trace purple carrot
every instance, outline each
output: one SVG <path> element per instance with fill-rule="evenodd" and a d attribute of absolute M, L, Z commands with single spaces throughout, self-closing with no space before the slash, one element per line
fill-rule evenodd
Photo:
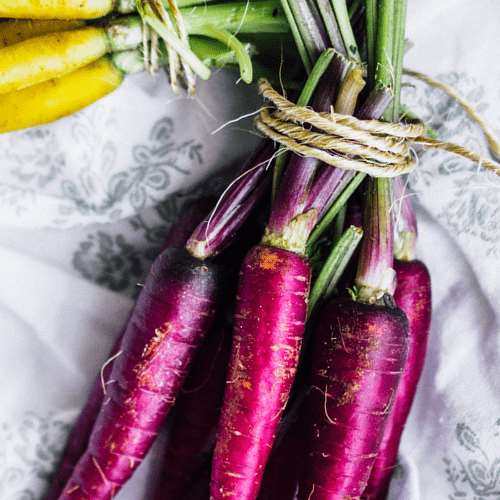
<path fill-rule="evenodd" d="M 299 482 L 298 500 L 311 500 L 360 498 L 366 486 L 379 446 L 387 416 L 390 410 L 406 358 L 407 346 L 407 319 L 402 311 L 393 306 L 394 279 L 393 260 L 393 238 L 390 211 L 390 181 L 382 178 L 370 182 L 365 219 L 364 236 L 356 283 L 356 301 L 345 298 L 335 299 L 325 304 L 317 320 L 317 327 L 313 336 L 312 369 L 309 394 L 304 404 L 303 427 L 307 441 L 306 454 Z"/>
<path fill-rule="evenodd" d="M 310 268 L 304 257 L 284 249 L 261 245 L 251 250 L 242 267 L 234 322 L 232 354 L 212 470 L 211 497 L 215 499 L 229 498 L 252 499 L 257 497 L 263 472 L 282 412 L 287 402 L 298 361 L 307 309 L 306 300 L 309 286 Z"/>
<path fill-rule="evenodd" d="M 60 462 L 47 494 L 44 498 L 46 500 L 53 500 L 57 499 L 63 490 L 66 483 L 73 471 L 76 464 L 87 448 L 89 438 L 104 399 L 104 395 L 103 380 L 105 384 L 109 380 L 112 364 L 108 363 L 101 371 L 101 375 L 97 377 L 92 387 L 86 402 L 70 433 Z M 119 353 L 123 332 L 118 337 L 108 357 L 111 360 Z"/>
<path fill-rule="evenodd" d="M 195 352 L 201 343 L 205 333 L 211 326 L 215 312 L 220 271 L 215 264 L 202 262 L 191 257 L 183 249 L 167 249 L 156 259 L 134 308 L 121 344 L 121 354 L 115 359 L 107 388 L 108 398 L 102 405 L 91 435 L 88 447 L 78 462 L 60 498 L 65 499 L 108 499 L 113 497 L 141 462 L 153 442 L 164 419 L 173 405 L 177 394 L 184 380 Z"/>
<path fill-rule="evenodd" d="M 307 453 L 304 460 L 304 468 L 300 482 L 298 498 L 304 500 L 359 498 L 365 487 L 377 452 L 385 419 L 392 402 L 406 354 L 406 342 L 405 335 L 407 320 L 401 311 L 383 306 L 358 303 L 345 298 L 332 301 L 324 307 L 318 319 L 318 326 L 314 335 L 314 367 L 310 382 L 310 393 L 305 403 L 307 410 L 304 428 L 308 440 Z"/>
<path fill-rule="evenodd" d="M 409 197 L 403 197 L 399 220 L 400 222 L 396 240 L 400 240 L 396 254 L 395 268 L 397 277 L 397 286 L 394 298 L 398 306 L 406 313 L 409 323 L 409 341 L 408 358 L 396 395 L 393 409 L 387 421 L 377 458 L 371 473 L 369 483 L 363 497 L 367 499 L 382 500 L 386 498 L 392 473 L 397 465 L 398 448 L 406 421 L 410 411 L 424 363 L 428 340 L 431 318 L 431 282 L 429 273 L 425 264 L 415 259 L 416 219 Z M 402 181 L 397 179 L 398 184 Z"/>
<path fill-rule="evenodd" d="M 220 290 L 221 274 L 218 264 L 213 260 L 202 260 L 192 256 L 183 250 L 165 250 L 154 262 L 128 323 L 121 345 L 121 354 L 115 359 L 110 378 L 113 382 L 108 385 L 108 398 L 102 405 L 91 435 L 87 449 L 78 462 L 61 495 L 60 500 L 79 499 L 107 500 L 116 494 L 141 462 L 154 440 L 164 419 L 173 405 L 197 349 L 201 344 L 212 323 Z M 234 230 L 245 222 L 245 218 L 240 216 L 240 207 L 248 216 L 250 212 L 245 204 L 241 204 L 236 207 L 229 206 L 238 222 Z M 226 241 L 221 238 L 220 245 L 225 247 Z M 229 198 L 234 185 L 229 190 Z M 208 252 L 204 257 L 212 257 Z"/>
<path fill-rule="evenodd" d="M 100 375 L 96 379 L 92 387 L 86 402 L 70 433 L 55 476 L 44 500 L 54 500 L 59 497 L 76 464 L 86 449 L 91 432 L 104 399 L 104 385 L 108 381 L 112 366 L 112 361 L 105 364 Z M 192 203 L 185 208 L 176 222 L 170 229 L 165 241 L 165 248 L 179 248 L 185 245 L 191 233 L 207 212 L 209 207 L 213 206 L 214 200 L 207 198 L 202 198 Z M 120 350 L 120 347 L 123 331 L 118 337 L 107 359 L 112 360 Z"/>
<path fill-rule="evenodd" d="M 180 394 L 175 407 L 176 415 L 170 428 L 160 480 L 154 498 L 158 500 L 169 500 L 182 499 L 190 482 L 194 478 L 194 474 L 203 464 L 203 454 L 209 451 L 215 440 L 215 430 L 219 415 L 224 391 L 226 374 L 230 351 L 230 332 L 219 326 L 214 329 L 195 359 L 192 369 Z"/>
<path fill-rule="evenodd" d="M 242 266 L 234 321 L 232 354 L 212 467 L 210 494 L 212 500 L 234 499 L 243 500 L 254 500 L 258 495 L 263 474 L 276 434 L 282 413 L 287 403 L 297 368 L 307 314 L 307 300 L 310 284 L 311 270 L 305 254 L 307 240 L 318 219 L 322 206 L 310 209 L 306 206 L 319 161 L 292 155 L 281 179 L 262 242 L 250 251 Z M 329 108 L 332 89 L 330 80 L 323 83 L 315 99 L 321 110 Z"/>

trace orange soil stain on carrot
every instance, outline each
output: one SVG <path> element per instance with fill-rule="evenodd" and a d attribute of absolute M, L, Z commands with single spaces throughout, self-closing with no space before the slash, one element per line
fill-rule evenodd
<path fill-rule="evenodd" d="M 248 380 L 244 380 L 241 382 L 241 386 L 245 389 L 250 390 L 252 389 L 252 385 L 250 381 Z"/>
<path fill-rule="evenodd" d="M 260 268 L 266 270 L 276 270 L 281 260 L 279 256 L 274 252 L 270 250 L 266 249 L 262 249 L 259 254 L 259 261 L 258 263 Z"/>
<path fill-rule="evenodd" d="M 155 334 L 154 336 L 145 347 L 142 354 L 142 357 L 147 359 L 153 357 L 156 353 L 163 340 L 167 336 L 171 329 L 171 324 L 167 322 L 159 328 L 155 328 Z"/>

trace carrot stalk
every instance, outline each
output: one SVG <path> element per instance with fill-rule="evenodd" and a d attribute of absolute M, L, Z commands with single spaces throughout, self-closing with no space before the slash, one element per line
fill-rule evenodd
<path fill-rule="evenodd" d="M 330 298 L 336 285 L 347 266 L 363 235 L 363 231 L 360 227 L 350 226 L 344 232 L 332 249 L 312 287 L 309 299 L 309 311 L 312 312 L 320 300 Z"/>
<path fill-rule="evenodd" d="M 223 194 L 217 205 L 207 218 L 197 227 L 187 242 L 187 249 L 195 257 L 203 259 L 210 255 L 216 255 L 223 250 L 222 242 L 227 246 L 233 239 L 237 230 L 241 224 L 241 220 L 247 218 L 251 209 L 255 206 L 256 201 L 261 197 L 267 183 L 262 181 L 263 176 L 268 168 L 272 158 L 272 149 L 268 143 L 260 148 L 247 163 L 242 172 L 227 192 Z M 234 213 L 237 208 L 238 216 Z"/>
<path fill-rule="evenodd" d="M 361 301 L 369 303 L 376 303 L 383 299 L 384 295 L 393 295 L 395 288 L 395 274 L 393 267 L 394 255 L 393 251 L 394 239 L 392 228 L 392 217 L 390 212 L 392 200 L 391 180 L 383 178 L 378 178 L 369 182 L 365 219 L 367 238 L 363 238 L 361 254 L 356 279 L 356 284 L 358 288 L 358 296 Z M 370 211 L 380 215 L 378 216 L 370 216 Z M 374 235 L 379 237 L 367 237 Z"/>

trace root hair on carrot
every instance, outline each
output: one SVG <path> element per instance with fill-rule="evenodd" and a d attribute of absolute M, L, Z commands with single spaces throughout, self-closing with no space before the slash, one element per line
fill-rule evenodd
<path fill-rule="evenodd" d="M 110 364 L 124 352 L 121 350 L 114 355 L 109 358 L 105 362 L 102 366 L 100 372 L 100 374 L 101 384 L 104 396 L 107 396 L 106 386 L 107 384 L 105 380 L 104 379 L 104 371 L 106 367 Z"/>

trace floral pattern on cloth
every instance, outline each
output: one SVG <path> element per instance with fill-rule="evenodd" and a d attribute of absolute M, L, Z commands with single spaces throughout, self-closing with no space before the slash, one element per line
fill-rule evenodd
<path fill-rule="evenodd" d="M 139 290 L 141 280 L 145 275 L 151 263 L 165 245 L 165 238 L 171 225 L 176 221 L 184 206 L 202 196 L 215 195 L 221 192 L 224 181 L 229 177 L 226 173 L 212 178 L 191 190 L 178 192 L 152 209 L 145 210 L 123 221 L 119 227 L 105 226 L 89 232 L 73 253 L 72 264 L 76 271 L 84 278 L 114 291 L 125 293 L 130 296 L 136 296 Z"/>
<path fill-rule="evenodd" d="M 167 116 L 155 122 L 144 142 L 130 146 L 130 159 L 125 167 L 119 161 L 118 146 L 113 140 L 102 135 L 101 130 L 114 127 L 116 120 L 115 115 L 105 111 L 97 105 L 81 113 L 71 126 L 71 142 L 78 157 L 76 162 L 71 160 L 69 151 L 63 152 L 59 137 L 52 128 L 41 127 L 9 134 L 7 147 L 2 148 L 9 173 L 23 186 L 9 186 L 0 184 L 0 204 L 11 204 L 18 215 L 30 210 L 29 205 L 39 202 L 39 197 L 50 196 L 57 205 L 54 223 L 64 226 L 74 217 L 97 216 L 106 216 L 107 220 L 116 220 L 124 216 L 124 207 L 130 207 L 135 212 L 160 202 L 171 187 L 173 177 L 180 178 L 191 175 L 192 170 L 203 163 L 203 144 L 192 138 L 178 140 L 173 119 Z M 67 170 L 73 170 L 76 163 L 80 167 L 69 176 Z"/>
<path fill-rule="evenodd" d="M 47 488 L 60 455 L 70 426 L 52 415 L 38 415 L 29 411 L 16 425 L 5 423 L 0 423 L 0 473 L 0 498 L 12 500 L 37 500 L 41 497 L 39 492 Z"/>
<path fill-rule="evenodd" d="M 419 165 L 410 176 L 410 187 L 417 196 L 422 195 L 435 198 L 445 187 L 450 195 L 443 197 L 443 203 L 437 217 L 453 234 L 477 238 L 485 243 L 482 247 L 487 255 L 500 259 L 500 179 L 491 172 L 478 172 L 480 167 L 469 161 L 444 152 L 430 150 L 420 157 Z M 446 141 L 454 141 L 487 157 L 490 153 L 477 125 L 473 122 L 462 107 L 442 91 L 422 83 L 407 79 L 404 94 L 404 102 L 409 108 L 418 110 L 420 119 L 436 132 L 439 138 Z M 485 99 L 485 90 L 477 81 L 465 72 L 452 72 L 438 75 L 437 79 L 452 86 L 481 114 L 489 107 Z"/>
<path fill-rule="evenodd" d="M 443 458 L 447 480 L 452 487 L 452 492 L 449 496 L 449 500 L 483 500 L 500 498 L 500 456 L 488 453 L 480 436 L 466 423 L 461 422 L 456 425 L 456 437 L 458 446 L 453 454 Z M 495 444 L 494 449 L 500 450 L 500 418 L 494 424 L 488 438 Z"/>

